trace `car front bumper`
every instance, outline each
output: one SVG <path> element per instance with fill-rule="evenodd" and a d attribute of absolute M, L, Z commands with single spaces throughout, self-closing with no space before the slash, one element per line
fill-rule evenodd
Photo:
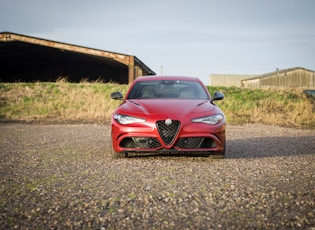
<path fill-rule="evenodd" d="M 170 142 L 166 141 L 165 135 L 161 131 L 155 123 L 142 123 L 135 125 L 122 125 L 115 121 L 112 121 L 112 142 L 114 151 L 118 153 L 125 152 L 157 152 L 155 153 L 164 152 L 176 153 L 185 152 L 205 152 L 222 153 L 225 148 L 225 124 L 224 122 L 214 125 L 209 125 L 201 123 L 197 123 L 181 124 Z"/>

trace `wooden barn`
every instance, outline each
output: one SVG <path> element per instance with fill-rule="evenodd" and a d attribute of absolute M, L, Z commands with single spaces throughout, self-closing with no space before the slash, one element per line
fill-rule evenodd
<path fill-rule="evenodd" d="M 315 73 L 314 71 L 299 67 L 295 67 L 297 68 L 292 68 L 280 70 L 273 72 L 257 76 L 253 78 L 245 79 L 241 81 L 242 87 L 249 88 L 263 88 L 270 89 L 275 88 L 279 89 L 292 88 L 300 88 L 306 90 L 315 90 Z"/>
<path fill-rule="evenodd" d="M 50 82 L 55 81 L 59 78 L 66 78 L 71 82 L 79 82 L 83 80 L 93 81 L 97 80 L 105 82 L 115 82 L 123 84 L 127 84 L 132 82 L 136 78 L 143 75 L 156 75 L 153 71 L 135 56 L 107 51 L 85 47 L 69 44 L 38 38 L 3 31 L 0 35 L 0 61 L 1 65 L 0 72 L 0 82 L 28 82 L 43 81 Z"/>

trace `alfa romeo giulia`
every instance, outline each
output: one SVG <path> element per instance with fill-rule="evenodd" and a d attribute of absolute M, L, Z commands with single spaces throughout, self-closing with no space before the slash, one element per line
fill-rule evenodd
<path fill-rule="evenodd" d="M 112 113 L 111 124 L 112 152 L 113 156 L 118 158 L 127 157 L 129 153 L 135 153 L 139 154 L 143 153 L 194 154 L 206 154 L 211 157 L 216 158 L 224 158 L 226 137 L 225 132 L 225 115 L 213 101 L 223 99 L 224 95 L 217 91 L 212 98 L 204 85 L 200 79 L 192 77 L 158 76 L 144 76 L 136 79 L 131 85 L 125 97 L 119 92 L 115 92 L 111 94 L 111 99 L 122 100 L 122 104 Z"/>

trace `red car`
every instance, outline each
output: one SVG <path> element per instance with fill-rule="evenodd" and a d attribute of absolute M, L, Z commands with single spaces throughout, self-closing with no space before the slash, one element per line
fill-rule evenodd
<path fill-rule="evenodd" d="M 129 153 L 166 153 L 170 154 L 195 153 L 206 154 L 214 158 L 225 158 L 225 144 L 226 140 L 225 131 L 225 118 L 224 114 L 212 101 L 224 99 L 224 94 L 217 91 L 212 99 L 207 89 L 199 78 L 189 77 L 161 76 L 144 76 L 136 79 L 132 84 L 125 97 L 119 92 L 115 92 L 111 94 L 111 99 L 122 100 L 121 105 L 113 112 L 111 120 L 111 129 L 113 156 L 118 158 L 127 157 Z"/>

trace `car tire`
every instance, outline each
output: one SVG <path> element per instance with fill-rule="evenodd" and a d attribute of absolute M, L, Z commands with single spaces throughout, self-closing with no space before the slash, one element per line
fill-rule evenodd
<path fill-rule="evenodd" d="M 209 158 L 214 159 L 225 159 L 225 156 L 226 148 L 224 144 L 224 149 L 221 153 L 217 154 L 213 154 L 209 155 Z"/>
<path fill-rule="evenodd" d="M 115 152 L 115 149 L 114 151 L 113 147 L 111 143 L 111 156 L 116 159 L 120 158 L 124 158 L 128 157 L 128 154 L 126 153 L 119 153 Z"/>
<path fill-rule="evenodd" d="M 225 154 L 212 154 L 208 156 L 210 157 L 208 158 L 213 159 L 224 159 L 225 158 Z"/>

